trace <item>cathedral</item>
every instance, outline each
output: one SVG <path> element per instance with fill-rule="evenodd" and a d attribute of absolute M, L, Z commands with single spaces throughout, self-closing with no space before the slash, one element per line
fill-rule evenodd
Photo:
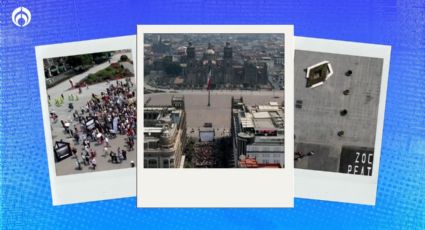
<path fill-rule="evenodd" d="M 185 63 L 186 68 L 183 72 L 183 77 L 185 80 L 185 84 L 194 87 L 203 87 L 207 82 L 208 78 L 208 74 L 211 70 L 212 88 L 218 88 L 218 86 L 232 87 L 242 85 L 245 87 L 254 87 L 260 84 L 267 84 L 268 81 L 267 76 L 267 65 L 262 63 L 261 64 L 257 64 L 256 60 L 250 59 L 244 60 L 243 66 L 235 61 L 233 57 L 233 49 L 228 41 L 223 48 L 223 55 L 221 58 L 214 49 L 213 45 L 209 43 L 207 48 L 200 59 L 196 59 L 196 49 L 190 41 L 186 50 L 186 57 L 182 59 Z"/>

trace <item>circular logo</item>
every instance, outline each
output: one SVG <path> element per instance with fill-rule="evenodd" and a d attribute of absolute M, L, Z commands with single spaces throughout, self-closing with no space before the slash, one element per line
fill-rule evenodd
<path fill-rule="evenodd" d="M 19 7 L 15 9 L 12 14 L 12 21 L 16 26 L 20 27 L 24 27 L 28 25 L 30 23 L 31 19 L 31 13 L 27 8 L 23 7 Z"/>

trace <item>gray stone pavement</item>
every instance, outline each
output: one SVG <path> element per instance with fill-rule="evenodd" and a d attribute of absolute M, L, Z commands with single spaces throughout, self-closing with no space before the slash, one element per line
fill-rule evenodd
<path fill-rule="evenodd" d="M 78 94 L 78 89 L 70 89 L 70 82 L 67 80 L 47 90 L 47 94 L 51 96 L 52 102 L 49 111 L 54 111 L 58 116 L 58 121 L 54 124 L 51 120 L 51 127 L 53 143 L 62 139 L 64 141 L 69 142 L 78 149 L 77 156 L 81 162 L 81 153 L 82 145 L 75 143 L 69 134 L 65 133 L 60 120 L 63 120 L 70 123 L 70 128 L 74 130 L 74 125 L 78 125 L 78 121 L 74 121 L 72 114 L 75 111 L 68 108 L 69 102 L 73 103 L 75 109 L 80 109 L 90 100 L 92 93 L 99 94 L 112 84 L 116 84 L 116 81 L 112 81 L 108 84 L 105 82 L 92 85 L 87 89 L 83 86 L 82 93 Z M 91 142 L 91 146 L 97 153 L 96 159 L 97 163 L 96 171 L 126 168 L 130 168 L 130 161 L 134 161 L 136 164 L 136 145 L 133 151 L 127 151 L 127 161 L 124 161 L 120 164 L 113 164 L 109 162 L 110 159 L 109 154 L 107 157 L 103 157 L 104 151 L 104 146 L 98 145 L 94 142 Z M 74 157 L 70 157 L 55 164 L 56 168 L 56 173 L 58 176 L 65 175 L 89 172 L 93 171 L 87 166 L 82 165 L 83 169 L 81 170 L 76 170 L 76 160 Z M 83 73 L 72 77 L 73 82 L 76 83 L 87 76 L 89 74 L 104 69 L 110 65 L 110 63 L 106 62 L 95 66 Z M 128 150 L 124 141 L 125 135 L 117 135 L 117 137 L 109 140 L 111 147 L 107 149 L 116 152 L 118 147 Z M 54 99 L 59 97 L 62 93 L 65 99 L 63 106 L 57 107 L 54 102 Z M 129 57 L 131 57 L 131 53 L 118 53 L 111 57 L 111 63 L 117 62 L 121 55 L 125 54 Z M 70 94 L 78 96 L 78 101 L 69 101 L 68 97 Z M 129 63 L 125 63 L 124 67 L 127 68 L 134 73 L 133 66 Z M 134 85 L 136 88 L 135 77 L 130 78 Z M 120 81 L 125 81 L 124 79 Z"/>
<path fill-rule="evenodd" d="M 190 136 L 197 137 L 197 130 L 204 125 L 205 122 L 211 122 L 216 131 L 216 136 L 224 136 L 229 135 L 231 114 L 231 97 L 239 98 L 241 96 L 243 97 L 244 101 L 247 105 L 262 104 L 266 104 L 271 101 L 282 103 L 284 96 L 284 91 L 247 91 L 211 90 L 211 106 L 207 108 L 208 93 L 206 90 L 202 91 L 196 90 L 180 90 L 175 93 L 165 93 L 145 94 L 144 99 L 145 103 L 150 97 L 149 105 L 170 105 L 172 96 L 175 95 L 183 95 L 185 98 L 185 106 L 187 117 L 187 134 Z M 192 128 L 195 130 L 191 133 Z"/>

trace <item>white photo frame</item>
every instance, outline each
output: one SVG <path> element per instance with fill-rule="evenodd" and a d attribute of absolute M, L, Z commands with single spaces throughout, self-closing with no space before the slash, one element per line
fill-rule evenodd
<path fill-rule="evenodd" d="M 57 176 L 55 168 L 55 162 L 53 150 L 52 132 L 50 128 L 49 109 L 43 60 L 47 58 L 59 57 L 110 51 L 123 50 L 131 50 L 132 56 L 132 60 L 136 60 L 136 36 L 126 36 L 66 43 L 40 46 L 35 46 L 40 94 L 43 117 L 43 122 L 45 133 L 46 147 L 53 205 L 60 205 L 120 198 L 131 197 L 136 195 L 136 188 L 135 184 L 136 178 L 136 168 L 115 169 L 111 170 L 70 175 Z M 134 73 L 136 73 L 136 67 L 134 64 Z"/>
<path fill-rule="evenodd" d="M 281 169 L 181 169 L 162 169 L 144 168 L 144 155 L 143 138 L 138 138 L 138 147 L 137 196 L 137 207 L 144 207 L 278 207 L 293 207 L 293 198 L 294 194 L 293 183 L 293 97 L 293 49 L 294 45 L 293 34 L 293 26 L 275 25 L 257 25 L 253 26 L 241 25 L 187 25 L 183 26 L 167 25 L 137 25 L 137 71 L 139 79 L 138 102 L 138 113 L 140 117 L 144 110 L 144 93 L 143 89 L 144 83 L 144 33 L 151 33 L 272 33 L 285 35 L 285 73 L 285 96 L 285 168 Z M 144 133 L 143 125 L 138 125 L 138 133 Z M 141 124 L 143 124 L 143 120 L 139 119 Z"/>
<path fill-rule="evenodd" d="M 295 197 L 304 198 L 370 205 L 375 205 L 379 170 L 379 164 L 381 152 L 382 137 L 385 107 L 389 70 L 391 46 L 360 43 L 301 37 L 295 37 L 295 55 L 297 55 L 297 51 L 305 51 L 322 53 L 346 55 L 363 57 L 378 58 L 383 60 L 380 85 L 379 102 L 377 113 L 376 133 L 375 137 L 373 157 L 373 166 L 371 176 L 357 175 L 335 172 L 320 171 L 316 170 L 295 168 Z M 297 59 L 295 56 L 295 68 L 301 68 L 297 63 Z M 333 75 L 331 78 L 338 77 L 342 77 Z M 294 72 L 294 77 L 301 77 L 296 75 Z"/>

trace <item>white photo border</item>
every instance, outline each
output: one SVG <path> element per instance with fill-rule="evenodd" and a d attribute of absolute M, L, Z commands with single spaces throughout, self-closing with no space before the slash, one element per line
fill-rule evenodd
<path fill-rule="evenodd" d="M 285 58 L 285 91 L 285 168 L 281 169 L 144 169 L 143 164 L 144 147 L 141 138 L 137 139 L 138 143 L 137 198 L 137 207 L 265 207 L 293 207 L 294 187 L 293 153 L 294 145 L 294 128 L 293 124 L 294 118 L 294 83 L 293 79 L 294 71 L 294 46 L 293 25 L 287 25 L 181 25 L 137 25 L 137 71 L 139 78 L 138 85 L 138 113 L 141 118 L 144 110 L 143 100 L 144 70 L 143 61 L 144 33 L 263 33 L 284 34 Z M 143 125 L 139 125 L 137 129 L 139 134 L 143 134 Z M 144 124 L 142 119 L 139 123 Z"/>
<path fill-rule="evenodd" d="M 60 205 L 128 197 L 132 197 L 136 195 L 136 188 L 135 184 L 136 178 L 136 168 L 120 169 L 71 175 L 56 176 L 55 164 L 51 131 L 50 126 L 49 112 L 45 76 L 43 63 L 43 59 L 57 57 L 68 56 L 108 51 L 129 49 L 132 53 L 133 60 L 136 60 L 136 35 L 131 36 L 126 36 L 75 42 L 37 46 L 35 47 L 40 94 L 47 155 L 51 188 L 52 200 L 53 205 Z M 134 65 L 135 71 L 137 67 Z"/>
<path fill-rule="evenodd" d="M 375 141 L 374 150 L 374 162 L 371 176 L 365 176 L 349 174 L 345 174 L 337 172 L 328 172 L 315 170 L 295 169 L 295 197 L 302 198 L 324 200 L 369 205 L 375 205 L 376 199 L 377 187 L 381 150 L 383 127 L 387 88 L 390 62 L 391 46 L 372 44 L 352 42 L 322 39 L 302 37 L 295 36 L 295 50 L 318 52 L 379 58 L 383 59 L 383 64 L 381 80 L 380 93 Z"/>

